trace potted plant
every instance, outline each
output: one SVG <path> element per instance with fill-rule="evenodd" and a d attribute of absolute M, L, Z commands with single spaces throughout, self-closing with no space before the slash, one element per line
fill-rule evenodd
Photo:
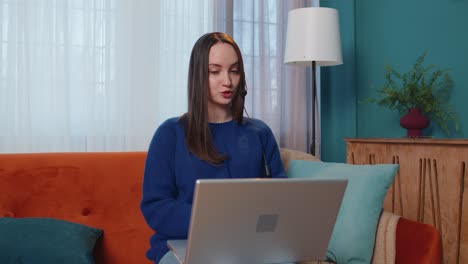
<path fill-rule="evenodd" d="M 442 130 L 449 134 L 451 130 L 448 126 L 453 125 L 456 132 L 459 128 L 456 113 L 452 111 L 449 101 L 449 95 L 453 86 L 453 81 L 447 70 L 443 70 L 430 66 L 422 66 L 427 53 L 425 51 L 416 61 L 411 70 L 405 73 L 401 73 L 388 64 L 385 68 L 385 83 L 382 89 L 378 90 L 379 96 L 377 97 L 365 99 L 364 101 L 378 104 L 393 110 L 398 110 L 401 116 L 400 123 L 401 127 L 408 128 L 408 137 L 418 137 L 422 136 L 422 129 L 427 127 L 431 119 L 439 125 Z"/>

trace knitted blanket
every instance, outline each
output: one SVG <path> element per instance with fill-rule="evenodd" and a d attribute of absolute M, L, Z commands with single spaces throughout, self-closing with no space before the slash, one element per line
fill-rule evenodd
<path fill-rule="evenodd" d="M 381 215 L 380 220 L 378 225 L 373 257 L 372 264 L 394 264 L 396 256 L 396 234 L 397 224 L 400 216 L 387 212 L 383 212 Z"/>

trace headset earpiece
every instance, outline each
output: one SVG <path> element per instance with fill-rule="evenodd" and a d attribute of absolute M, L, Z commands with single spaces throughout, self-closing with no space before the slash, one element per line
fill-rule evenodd
<path fill-rule="evenodd" d="M 247 94 L 247 90 L 243 89 L 245 90 L 240 91 L 240 95 L 242 98 L 246 98 L 245 97 Z"/>

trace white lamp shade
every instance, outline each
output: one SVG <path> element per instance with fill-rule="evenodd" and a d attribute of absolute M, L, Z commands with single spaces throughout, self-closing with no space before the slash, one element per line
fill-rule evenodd
<path fill-rule="evenodd" d="M 289 11 L 285 49 L 284 63 L 291 63 L 309 66 L 313 60 L 319 66 L 329 66 L 342 64 L 341 41 L 340 36 L 338 12 L 335 8 L 311 7 L 309 8 L 300 8 Z"/>

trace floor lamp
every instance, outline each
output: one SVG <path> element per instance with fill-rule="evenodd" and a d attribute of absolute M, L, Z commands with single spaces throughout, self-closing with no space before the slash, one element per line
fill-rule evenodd
<path fill-rule="evenodd" d="M 316 155 L 316 148 L 315 144 L 316 138 L 316 132 L 315 119 L 317 103 L 316 72 L 316 66 L 330 66 L 342 64 L 342 59 L 338 12 L 335 8 L 309 7 L 291 10 L 288 14 L 288 20 L 284 59 L 284 63 L 305 66 L 311 66 L 312 70 L 312 114 L 312 141 L 310 145 L 310 154 Z M 311 140 L 309 132 L 310 124 L 307 127 L 307 141 Z M 307 122 L 311 119 L 308 115 Z"/>

